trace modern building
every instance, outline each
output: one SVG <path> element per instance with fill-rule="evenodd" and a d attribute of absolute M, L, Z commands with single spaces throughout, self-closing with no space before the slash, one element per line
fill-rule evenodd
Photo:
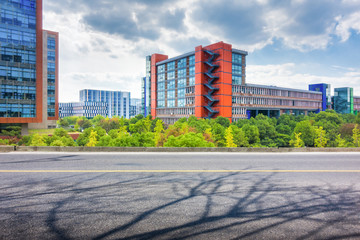
<path fill-rule="evenodd" d="M 355 115 L 359 114 L 360 110 L 360 96 L 354 96 L 354 114 L 357 114 Z"/>
<path fill-rule="evenodd" d="M 108 116 L 108 107 L 107 103 L 99 102 L 75 102 L 71 103 L 60 103 L 59 106 L 60 118 L 62 118 L 72 116 L 77 116 L 89 118 L 93 118 L 98 115 L 101 115 L 105 117 Z"/>
<path fill-rule="evenodd" d="M 99 102 L 106 103 L 108 107 L 108 117 L 111 118 L 114 116 L 117 116 L 126 118 L 130 118 L 130 92 L 115 91 L 95 90 L 89 89 L 85 89 L 80 91 L 80 102 Z"/>
<path fill-rule="evenodd" d="M 150 112 L 153 117 L 159 117 L 166 123 L 171 124 L 183 117 L 195 116 L 199 118 L 215 118 L 219 116 L 225 117 L 232 121 L 252 117 L 260 113 L 270 116 L 278 116 L 283 113 L 304 114 L 323 110 L 323 92 L 282 88 L 271 86 L 265 86 L 246 83 L 246 60 L 247 52 L 233 48 L 230 44 L 220 42 L 205 47 L 197 46 L 194 51 L 169 59 L 167 55 L 155 54 L 146 57 L 146 76 L 143 80 L 142 89 L 142 112 L 146 113 Z M 151 98 L 150 106 L 147 105 L 149 101 L 146 94 L 150 92 Z"/>
<path fill-rule="evenodd" d="M 324 111 L 328 109 L 332 109 L 332 105 L 331 90 L 331 85 L 329 84 L 321 83 L 319 84 L 310 84 L 309 86 L 309 90 L 312 91 L 321 92 L 322 94 L 322 110 Z"/>
<path fill-rule="evenodd" d="M 141 114 L 141 105 L 142 107 L 141 99 L 132 98 L 130 101 L 130 118 L 135 117 L 137 115 Z"/>
<path fill-rule="evenodd" d="M 353 88 L 348 87 L 344 87 L 342 88 L 335 88 L 334 90 L 333 103 L 333 107 L 336 112 L 341 113 L 354 113 L 354 103 Z"/>
<path fill-rule="evenodd" d="M 145 117 L 151 114 L 151 105 L 150 107 L 151 99 L 151 79 L 150 81 L 151 75 L 151 56 L 147 56 L 146 59 L 146 77 L 142 78 L 142 82 L 141 101 L 141 106 L 142 104 L 141 111 L 141 115 L 142 113 Z"/>
<path fill-rule="evenodd" d="M 58 33 L 47 31 L 42 29 L 42 0 L 1 0 L 0 5 L 1 12 L 0 33 L 0 124 L 3 126 L 17 124 L 21 124 L 25 133 L 27 128 L 51 128 L 56 126 L 56 121 L 58 117 L 58 67 L 59 63 L 58 52 Z"/>

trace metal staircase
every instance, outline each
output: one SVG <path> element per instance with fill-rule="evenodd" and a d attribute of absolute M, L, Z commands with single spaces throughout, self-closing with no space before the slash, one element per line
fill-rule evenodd
<path fill-rule="evenodd" d="M 204 50 L 204 51 L 208 56 L 209 54 L 209 58 L 205 63 L 209 68 L 207 72 L 203 74 L 208 77 L 208 82 L 204 84 L 208 89 L 208 93 L 204 96 L 208 99 L 208 105 L 204 108 L 209 112 L 206 118 L 207 119 L 211 119 L 215 114 L 220 113 L 214 109 L 213 110 L 213 105 L 220 100 L 214 99 L 213 96 L 215 92 L 219 90 L 219 89 L 214 87 L 213 85 L 215 81 L 219 79 L 219 77 L 213 75 L 214 71 L 219 67 L 219 65 L 213 64 L 214 60 L 220 55 L 218 54 L 208 50 Z"/>

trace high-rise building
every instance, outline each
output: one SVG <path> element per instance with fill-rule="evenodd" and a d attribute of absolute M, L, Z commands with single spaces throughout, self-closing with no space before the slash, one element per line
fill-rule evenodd
<path fill-rule="evenodd" d="M 117 116 L 126 118 L 130 118 L 130 92 L 115 91 L 95 90 L 89 89 L 85 89 L 80 91 L 80 102 L 101 102 L 107 104 L 108 113 L 108 117 L 111 118 L 114 116 Z"/>
<path fill-rule="evenodd" d="M 48 128 L 55 127 L 58 116 L 58 66 L 59 62 L 58 55 L 58 33 L 42 30 L 42 0 L 1 0 L 0 5 L 1 13 L 0 34 L 0 124 L 22 124 L 23 129 L 32 128 Z"/>
<path fill-rule="evenodd" d="M 146 76 L 142 79 L 141 83 L 142 81 L 141 102 L 141 106 L 142 104 L 141 111 L 141 115 L 142 113 L 145 117 L 151 114 L 151 109 L 150 105 L 151 101 L 151 79 L 150 81 L 151 75 L 151 56 L 147 56 L 146 59 Z"/>
<path fill-rule="evenodd" d="M 146 76 L 143 80 L 142 89 L 142 111 L 146 113 L 149 109 L 148 100 L 145 93 L 151 92 L 151 98 L 150 107 L 152 116 L 161 118 L 166 123 L 170 124 L 181 118 L 193 115 L 198 118 L 215 118 L 219 116 L 225 117 L 232 121 L 253 117 L 260 113 L 270 116 L 278 116 L 283 113 L 296 114 L 306 114 L 310 111 L 314 112 L 323 110 L 323 103 L 322 92 L 282 88 L 271 86 L 266 86 L 246 83 L 246 60 L 247 52 L 233 48 L 230 44 L 220 42 L 205 47 L 197 46 L 194 51 L 169 59 L 167 55 L 156 54 L 146 57 Z"/>

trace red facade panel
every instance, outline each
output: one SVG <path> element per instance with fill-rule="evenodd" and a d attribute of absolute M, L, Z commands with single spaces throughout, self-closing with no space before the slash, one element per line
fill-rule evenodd
<path fill-rule="evenodd" d="M 167 55 L 157 54 L 153 54 L 151 57 L 151 115 L 154 117 L 156 117 L 157 113 L 156 114 L 157 102 L 157 72 L 156 63 L 169 59 Z"/>
<path fill-rule="evenodd" d="M 218 102 L 213 105 L 213 109 L 220 112 L 215 116 L 222 116 L 228 118 L 231 122 L 232 116 L 232 45 L 221 42 L 204 47 L 200 46 L 196 48 L 195 55 L 196 67 L 195 65 L 196 76 L 195 80 L 196 84 L 195 89 L 195 116 L 199 118 L 204 118 L 208 116 L 208 110 L 204 107 L 209 103 L 205 96 L 209 90 L 203 84 L 207 83 L 209 79 L 203 74 L 210 69 L 205 63 L 210 57 L 205 54 L 203 50 L 209 50 L 220 55 L 212 62 L 219 66 L 213 73 L 214 76 L 218 76 L 220 78 L 213 83 L 220 90 L 213 94 L 213 98 L 219 100 Z"/>

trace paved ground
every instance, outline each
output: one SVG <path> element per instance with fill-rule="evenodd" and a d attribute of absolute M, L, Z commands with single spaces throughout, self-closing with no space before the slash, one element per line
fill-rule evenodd
<path fill-rule="evenodd" d="M 360 153 L 284 153 L 280 154 L 212 153 L 95 153 L 88 154 L 61 153 L 10 153 L 0 155 L 0 239 L 360 239 Z"/>

